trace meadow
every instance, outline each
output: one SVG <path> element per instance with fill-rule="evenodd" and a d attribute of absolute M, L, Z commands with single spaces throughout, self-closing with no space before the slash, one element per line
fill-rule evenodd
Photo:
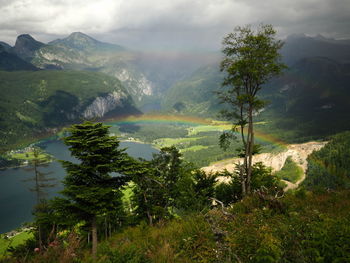
<path fill-rule="evenodd" d="M 26 230 L 18 233 L 11 237 L 7 237 L 6 234 L 1 234 L 0 237 L 0 259 L 5 256 L 7 252 L 6 253 L 7 248 L 11 247 L 15 247 L 21 244 L 24 244 L 26 240 L 27 240 L 33 237 L 33 233 L 28 230 Z"/>
<path fill-rule="evenodd" d="M 171 115 L 168 122 L 164 121 L 153 120 L 149 121 L 147 115 L 131 122 L 119 121 L 107 123 L 113 126 L 110 128 L 111 133 L 118 135 L 121 140 L 134 140 L 152 144 L 155 148 L 160 149 L 164 147 L 169 147 L 173 145 L 177 147 L 185 160 L 190 162 L 199 167 L 205 166 L 217 161 L 235 157 L 237 156 L 238 150 L 241 146 L 240 137 L 237 133 L 237 139 L 232 140 L 230 147 L 225 152 L 219 145 L 219 138 L 222 133 L 231 129 L 232 126 L 226 122 L 208 119 L 197 120 L 197 123 L 181 121 L 182 120 L 172 120 Z M 283 149 L 283 145 L 272 142 L 271 139 L 267 140 L 258 136 L 255 142 L 261 145 L 261 151 L 266 152 L 279 151 Z"/>

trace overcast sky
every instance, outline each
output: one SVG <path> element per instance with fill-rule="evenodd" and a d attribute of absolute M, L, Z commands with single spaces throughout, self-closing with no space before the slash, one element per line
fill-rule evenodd
<path fill-rule="evenodd" d="M 131 48 L 162 49 L 178 49 L 215 50 L 220 48 L 223 36 L 237 25 L 268 23 L 273 24 L 282 38 L 290 34 L 305 33 L 309 35 L 321 34 L 328 37 L 341 38 L 350 38 L 350 0 L 0 0 L 0 40 L 13 45 L 18 34 L 28 33 L 38 40 L 44 42 L 63 37 L 75 31 L 83 32 L 103 41 L 120 44 Z"/>

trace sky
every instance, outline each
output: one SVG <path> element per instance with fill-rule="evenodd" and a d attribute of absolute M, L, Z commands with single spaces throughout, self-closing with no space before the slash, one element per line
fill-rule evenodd
<path fill-rule="evenodd" d="M 272 24 L 276 29 L 280 38 L 284 38 L 288 35 L 304 33 L 308 35 L 322 34 L 323 36 L 335 38 L 350 38 L 350 0 L 0 0 L 0 40 L 13 45 L 18 35 L 26 33 L 30 34 L 39 41 L 46 42 L 67 36 L 72 32 L 82 32 L 103 41 L 122 45 L 133 49 L 172 50 L 183 49 L 213 51 L 220 49 L 222 38 L 236 26 L 250 24 L 254 26 L 261 23 Z"/>

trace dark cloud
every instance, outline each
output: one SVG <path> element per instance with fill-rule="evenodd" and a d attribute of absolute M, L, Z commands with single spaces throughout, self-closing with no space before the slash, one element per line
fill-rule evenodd
<path fill-rule="evenodd" d="M 9 1 L 0 0 L 0 30 L 1 40 L 6 41 L 13 44 L 17 35 L 23 33 L 29 33 L 43 42 L 62 37 L 74 31 L 81 31 L 109 42 L 113 42 L 137 48 L 179 48 L 188 47 L 192 48 L 215 49 L 219 48 L 222 37 L 237 25 L 267 23 L 273 24 L 277 29 L 281 37 L 294 33 L 305 33 L 311 35 L 322 34 L 326 36 L 337 38 L 350 38 L 350 31 L 350 5 L 348 0 L 267 0 L 263 1 L 249 0 L 106 0 L 17 0 Z"/>

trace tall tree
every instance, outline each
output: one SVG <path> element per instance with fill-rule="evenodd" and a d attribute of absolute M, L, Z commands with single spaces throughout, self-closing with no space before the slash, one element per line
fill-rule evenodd
<path fill-rule="evenodd" d="M 166 217 L 171 216 L 171 212 L 175 205 L 175 201 L 179 193 L 177 185 L 183 174 L 183 166 L 181 158 L 180 160 L 181 155 L 176 147 L 172 146 L 173 147 L 165 147 L 160 150 L 160 152 L 154 155 L 152 161 L 142 161 L 137 164 L 138 168 L 134 171 L 132 179 L 135 184 L 132 201 L 136 214 L 141 218 L 147 218 L 150 225 Z"/>
<path fill-rule="evenodd" d="M 34 181 L 34 186 L 30 188 L 30 191 L 34 192 L 36 196 L 36 205 L 34 209 L 34 214 L 37 216 L 45 206 L 46 202 L 45 198 L 47 194 L 46 190 L 56 185 L 54 178 L 48 176 L 53 172 L 43 172 L 39 167 L 45 167 L 50 160 L 49 156 L 43 153 L 41 149 L 37 147 L 33 147 L 32 150 L 33 157 L 29 163 L 31 167 L 25 169 L 28 171 L 34 171 L 34 177 L 24 180 L 27 181 Z M 36 222 L 37 228 L 37 233 L 38 243 L 40 250 L 42 250 L 43 244 L 43 235 L 42 226 L 39 221 Z"/>
<path fill-rule="evenodd" d="M 92 252 L 95 258 L 97 248 L 97 217 L 108 214 L 112 211 L 118 212 L 121 207 L 121 197 L 120 190 L 121 186 L 125 184 L 128 178 L 121 175 L 111 175 L 112 172 L 123 172 L 127 167 L 129 162 L 129 158 L 123 149 L 119 149 L 119 140 L 114 136 L 109 136 L 108 131 L 109 126 L 104 125 L 101 123 L 83 122 L 85 123 L 74 125 L 69 129 L 70 135 L 64 139 L 65 144 L 68 145 L 72 155 L 77 158 L 79 162 L 75 163 L 67 161 L 61 161 L 68 174 L 63 181 L 64 187 L 62 193 L 66 198 L 65 207 L 80 220 L 84 220 L 91 226 L 92 236 Z"/>
<path fill-rule="evenodd" d="M 271 25 L 261 25 L 255 30 L 250 27 L 252 26 L 236 27 L 234 31 L 226 36 L 223 41 L 223 50 L 224 58 L 221 63 L 221 70 L 225 72 L 226 76 L 223 83 L 224 90 L 219 92 L 219 97 L 221 101 L 229 105 L 229 109 L 222 112 L 223 116 L 234 122 L 232 132 L 239 130 L 243 146 L 242 155 L 244 159 L 243 168 L 241 174 L 242 191 L 243 195 L 250 194 L 251 190 L 252 162 L 253 154 L 255 149 L 254 140 L 254 133 L 253 116 L 257 113 L 265 106 L 265 102 L 258 98 L 258 93 L 271 78 L 280 74 L 285 67 L 281 61 L 281 57 L 279 51 L 283 45 L 282 41 L 276 39 L 276 32 Z M 233 133 L 224 133 L 221 137 L 220 141 L 222 146 L 226 146 L 227 140 L 232 138 Z"/>

